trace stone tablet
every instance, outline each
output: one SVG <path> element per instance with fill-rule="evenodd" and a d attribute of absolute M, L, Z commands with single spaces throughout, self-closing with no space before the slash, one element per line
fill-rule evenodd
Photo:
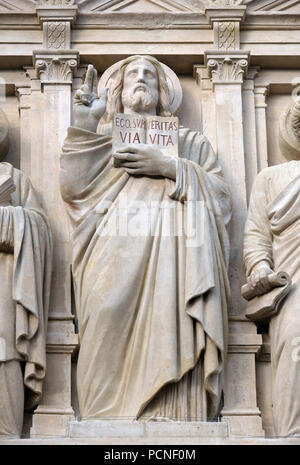
<path fill-rule="evenodd" d="M 113 128 L 113 153 L 119 149 L 131 145 L 147 144 L 151 146 L 159 148 L 164 153 L 178 158 L 178 143 L 179 123 L 177 117 L 146 116 L 136 115 L 130 115 L 117 113 L 114 117 Z"/>

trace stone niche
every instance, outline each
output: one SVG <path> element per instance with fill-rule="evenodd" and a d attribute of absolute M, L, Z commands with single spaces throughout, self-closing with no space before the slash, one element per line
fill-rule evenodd
<path fill-rule="evenodd" d="M 246 280 L 243 262 L 243 236 L 252 186 L 257 175 L 262 169 L 285 162 L 279 143 L 280 117 L 297 95 L 300 82 L 300 2 L 261 0 L 234 1 L 184 0 L 138 0 L 134 2 L 98 0 L 0 0 L 0 106 L 9 121 L 9 151 L 5 160 L 21 170 L 30 178 L 40 202 L 50 221 L 54 244 L 53 269 L 46 347 L 47 369 L 42 398 L 36 410 L 25 413 L 22 437 L 18 439 L 0 439 L 0 443 L 46 443 L 116 444 L 121 441 L 130 444 L 146 443 L 151 444 L 237 444 L 300 443 L 300 439 L 276 437 L 272 413 L 272 382 L 269 329 L 267 324 L 256 324 L 245 317 L 246 302 L 241 295 L 241 287 Z M 150 55 L 166 65 L 178 76 L 183 92 L 182 104 L 177 113 L 180 124 L 206 136 L 215 152 L 232 195 L 232 217 L 229 228 L 230 247 L 229 276 L 232 297 L 228 312 L 228 335 L 222 403 L 218 416 L 211 421 L 144 422 L 124 420 L 80 420 L 76 376 L 79 349 L 78 318 L 72 274 L 72 228 L 60 193 L 59 174 L 61 150 L 69 128 L 74 122 L 72 99 L 80 88 L 89 64 L 93 65 L 101 79 L 108 67 L 132 55 Z"/>

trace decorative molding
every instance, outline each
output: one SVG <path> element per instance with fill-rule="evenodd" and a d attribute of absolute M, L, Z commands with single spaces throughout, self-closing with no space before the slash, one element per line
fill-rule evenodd
<path fill-rule="evenodd" d="M 210 74 L 207 68 L 207 66 L 203 65 L 194 65 L 193 68 L 193 76 L 196 81 L 197 84 L 202 91 L 211 91 L 212 89 L 212 83 Z"/>
<path fill-rule="evenodd" d="M 209 21 L 213 25 L 214 35 L 214 48 L 220 50 L 240 50 L 240 24 L 245 19 L 246 7 L 242 5 L 233 4 L 229 6 L 219 6 L 219 7 L 210 5 L 205 10 L 205 14 Z"/>
<path fill-rule="evenodd" d="M 157 13 L 164 12 L 182 13 L 183 12 L 203 12 L 206 4 L 206 1 L 196 0 L 82 0 L 78 2 L 79 9 L 84 12 L 103 12 L 107 13 L 112 12 L 119 12 L 123 13 L 130 12 L 142 12 L 146 13 L 157 12 Z"/>
<path fill-rule="evenodd" d="M 251 0 L 249 7 L 249 11 L 254 12 L 287 12 L 285 13 L 299 12 L 300 0 Z"/>
<path fill-rule="evenodd" d="M 268 87 L 264 86 L 255 86 L 254 89 L 255 104 L 255 108 L 266 108 L 267 106 L 266 102 L 266 98 L 268 95 L 269 91 Z"/>
<path fill-rule="evenodd" d="M 47 49 L 66 49 L 70 48 L 70 22 L 64 22 L 51 21 L 43 23 L 43 29 L 45 34 L 46 44 L 45 44 Z"/>
<path fill-rule="evenodd" d="M 208 69 L 212 78 L 213 84 L 241 84 L 243 81 L 248 69 L 249 56 L 249 52 L 244 52 L 238 51 L 238 53 L 234 53 L 237 51 L 233 51 L 229 54 L 225 54 L 220 51 L 215 52 L 209 51 L 205 53 L 205 62 Z"/>
<path fill-rule="evenodd" d="M 214 35 L 214 46 L 219 50 L 239 50 L 240 46 L 240 21 L 213 21 Z"/>
<path fill-rule="evenodd" d="M 62 7 L 55 7 L 39 6 L 36 11 L 40 24 L 51 21 L 56 22 L 69 22 L 72 24 L 74 24 L 76 20 L 78 12 L 78 6 Z"/>
<path fill-rule="evenodd" d="M 52 51 L 46 50 L 48 51 L 33 51 L 34 59 L 34 64 L 37 71 L 42 85 L 47 84 L 68 84 L 72 85 L 72 77 L 78 66 L 79 62 L 79 52 L 72 50 L 64 50 L 55 56 Z"/>
<path fill-rule="evenodd" d="M 235 48 L 235 22 L 233 21 L 228 21 L 224 22 L 218 22 L 218 49 L 226 49 L 226 50 Z"/>
<path fill-rule="evenodd" d="M 78 10 L 77 6 L 70 7 L 60 6 L 55 7 L 41 6 L 35 10 L 36 11 L 39 21 L 43 29 L 43 48 L 51 50 L 69 50 L 71 47 L 71 27 L 76 21 Z"/>
<path fill-rule="evenodd" d="M 48 6 L 71 6 L 75 4 L 75 0 L 38 0 L 36 1 L 37 5 Z"/>
<path fill-rule="evenodd" d="M 243 0 L 208 0 L 207 2 L 208 6 L 223 7 L 234 6 L 241 5 L 243 2 Z"/>
<path fill-rule="evenodd" d="M 18 13 L 31 12 L 35 11 L 35 10 L 37 3 L 33 0 L 0 0 L 0 13 Z"/>

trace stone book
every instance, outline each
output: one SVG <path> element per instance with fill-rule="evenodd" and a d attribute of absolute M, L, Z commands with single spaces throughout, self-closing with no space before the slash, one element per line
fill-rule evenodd
<path fill-rule="evenodd" d="M 290 291 L 292 284 L 289 274 L 283 271 L 282 271 L 272 273 L 266 277 L 264 279 L 268 286 L 267 291 L 262 295 L 258 294 L 248 283 L 242 287 L 242 295 L 248 302 L 246 312 L 246 317 L 253 321 L 267 321 L 279 312 L 281 303 Z"/>
<path fill-rule="evenodd" d="M 137 146 L 141 144 L 145 144 L 160 149 L 164 154 L 178 157 L 178 141 L 179 123 L 177 117 L 145 116 L 136 114 L 134 115 L 116 113 L 114 117 L 113 130 L 113 154 L 119 149 L 129 146 Z"/>
<path fill-rule="evenodd" d="M 16 187 L 14 182 L 11 176 L 7 175 L 0 175 L 0 205 L 6 204 L 10 202 L 10 194 L 16 190 Z"/>

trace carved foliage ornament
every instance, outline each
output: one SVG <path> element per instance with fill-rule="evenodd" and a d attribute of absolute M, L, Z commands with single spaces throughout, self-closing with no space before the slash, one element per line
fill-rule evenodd
<path fill-rule="evenodd" d="M 72 75 L 77 66 L 77 60 L 73 59 L 58 57 L 49 57 L 45 58 L 36 60 L 36 68 L 40 74 L 40 78 L 42 83 L 72 83 Z"/>
<path fill-rule="evenodd" d="M 209 59 L 207 63 L 208 69 L 210 70 L 214 83 L 219 81 L 224 82 L 243 82 L 243 76 L 248 66 L 248 61 L 245 59 L 236 58 L 232 58 L 229 56 L 225 56 L 224 58 L 216 59 Z"/>

